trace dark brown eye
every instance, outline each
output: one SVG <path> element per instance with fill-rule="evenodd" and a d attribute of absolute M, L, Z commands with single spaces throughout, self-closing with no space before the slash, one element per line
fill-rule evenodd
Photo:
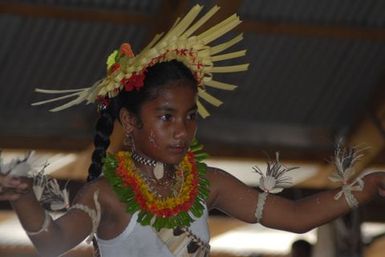
<path fill-rule="evenodd" d="M 197 116 L 197 112 L 195 111 L 193 112 L 188 115 L 188 119 L 191 120 L 195 120 Z"/>
<path fill-rule="evenodd" d="M 167 121 L 171 120 L 172 116 L 171 114 L 165 114 L 161 116 L 160 115 L 160 119 L 163 121 Z"/>

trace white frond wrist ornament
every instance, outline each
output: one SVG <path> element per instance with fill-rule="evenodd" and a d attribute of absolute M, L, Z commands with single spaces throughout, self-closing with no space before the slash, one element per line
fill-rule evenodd
<path fill-rule="evenodd" d="M 353 194 L 353 191 L 362 191 L 364 188 L 364 183 L 363 178 L 370 174 L 381 172 L 385 172 L 385 171 L 368 171 L 364 172 L 360 175 L 357 178 L 353 179 L 355 172 L 354 165 L 364 156 L 363 152 L 368 148 L 360 148 L 355 146 L 351 147 L 344 147 L 341 139 L 337 145 L 335 151 L 333 160 L 336 168 L 335 170 L 329 178 L 332 182 L 343 184 L 341 190 L 335 195 L 334 199 L 337 200 L 343 195 L 350 209 L 358 208 L 359 202 Z"/>
<path fill-rule="evenodd" d="M 37 165 L 40 161 L 35 155 L 35 151 L 30 151 L 23 157 L 15 158 L 7 162 L 3 159 L 0 151 L 0 173 L 3 175 L 17 177 L 28 177 L 33 179 L 32 190 L 36 198 L 44 207 L 48 207 L 51 211 L 56 211 L 69 208 L 69 194 L 67 188 L 65 187 L 61 189 L 57 180 L 46 175 L 44 170 L 49 164 L 44 164 L 39 170 Z M 47 210 L 44 210 L 44 220 L 41 228 L 37 231 L 25 231 L 30 236 L 35 236 L 47 231 L 49 226 L 52 221 L 52 218 Z"/>
<path fill-rule="evenodd" d="M 336 168 L 335 170 L 329 178 L 332 182 L 334 182 L 342 184 L 342 190 L 335 195 L 334 199 L 337 200 L 343 195 L 348 205 L 351 209 L 359 207 L 359 203 L 352 193 L 352 191 L 362 191 L 364 187 L 364 183 L 362 179 L 357 178 L 357 179 L 350 183 L 348 182 L 354 177 L 354 166 L 363 156 L 363 150 L 356 147 L 344 148 L 343 144 L 341 139 L 337 144 L 334 154 L 333 162 Z"/>
<path fill-rule="evenodd" d="M 285 188 L 292 186 L 291 178 L 286 174 L 290 171 L 299 168 L 297 167 L 293 167 L 289 168 L 283 167 L 279 160 L 279 154 L 277 151 L 275 160 L 267 162 L 266 172 L 262 172 L 257 166 L 253 167 L 254 171 L 260 175 L 259 183 L 259 187 L 263 192 L 259 192 L 257 206 L 255 213 L 255 217 L 257 218 L 257 222 L 260 223 L 263 217 L 263 212 L 265 204 L 268 194 L 273 193 L 273 194 L 281 192 Z"/>
<path fill-rule="evenodd" d="M 210 46 L 209 44 L 235 28 L 241 22 L 236 13 L 202 33 L 196 35 L 195 32 L 204 24 L 219 10 L 219 6 L 214 6 L 207 13 L 197 20 L 196 19 L 203 7 L 197 4 L 187 14 L 184 18 L 177 20 L 173 26 L 165 35 L 159 34 L 135 57 L 128 43 L 122 45 L 120 50 L 115 50 L 109 57 L 107 61 L 107 76 L 88 88 L 65 90 L 56 90 L 36 89 L 37 92 L 48 94 L 66 94 L 59 97 L 34 103 L 31 105 L 39 105 L 74 97 L 76 98 L 62 105 L 52 109 L 50 111 L 60 111 L 83 102 L 90 103 L 97 102 L 102 109 L 107 106 L 110 98 L 114 97 L 122 90 L 130 91 L 137 90 L 142 86 L 147 68 L 157 63 L 173 60 L 177 60 L 185 64 L 193 73 L 198 83 L 198 95 L 197 104 L 199 114 L 203 117 L 208 117 L 209 113 L 200 100 L 201 99 L 215 106 L 222 105 L 221 101 L 207 92 L 206 87 L 211 87 L 223 90 L 233 90 L 237 86 L 212 79 L 214 73 L 228 73 L 244 71 L 248 69 L 248 64 L 242 64 L 226 66 L 215 66 L 216 62 L 242 57 L 246 54 L 246 50 L 223 53 L 223 52 L 243 39 L 241 34 L 226 42 L 215 46 Z"/>
<path fill-rule="evenodd" d="M 69 194 L 66 186 L 62 189 L 56 179 L 45 174 L 45 169 L 49 164 L 37 164 L 41 162 L 36 156 L 35 151 L 30 151 L 22 157 L 18 157 L 6 162 L 2 157 L 0 151 L 0 171 L 2 175 L 17 177 L 28 177 L 33 179 L 32 189 L 37 200 L 44 205 L 49 205 L 49 210 L 55 211 L 68 208 L 69 204 Z"/>

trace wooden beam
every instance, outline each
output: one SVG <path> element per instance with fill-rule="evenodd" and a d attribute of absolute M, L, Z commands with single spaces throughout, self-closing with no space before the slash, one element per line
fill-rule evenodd
<path fill-rule="evenodd" d="M 84 136 L 74 137 L 67 137 L 59 134 L 55 136 L 47 136 L 35 137 L 24 135 L 9 135 L 0 133 L 0 148 L 5 149 L 25 149 L 26 147 L 30 149 L 48 150 L 57 151 L 75 151 L 82 150 L 90 143 L 90 139 Z"/>
<path fill-rule="evenodd" d="M 49 18 L 73 20 L 86 21 L 94 21 L 115 23 L 122 24 L 134 24 L 151 25 L 152 21 L 151 16 L 125 11 L 115 10 L 95 9 L 91 9 L 67 7 L 52 5 L 35 4 L 15 3 L 0 3 L 0 13 L 21 16 L 25 16 L 38 18 L 42 17 Z"/>
<path fill-rule="evenodd" d="M 90 144 L 86 149 L 81 151 L 76 154 L 76 159 L 72 162 L 61 168 L 52 173 L 51 176 L 52 176 L 59 179 L 66 180 L 70 180 L 81 181 L 85 182 L 88 175 L 88 170 L 91 163 L 91 159 L 94 148 L 93 144 Z"/>
<path fill-rule="evenodd" d="M 0 3 L 0 13 L 22 16 L 55 18 L 86 21 L 93 21 L 108 22 L 122 24 L 140 24 L 159 28 L 158 23 L 160 20 L 161 29 L 165 29 L 163 25 L 165 25 L 167 21 L 174 20 L 175 16 L 186 10 L 187 4 L 186 0 L 181 1 L 165 0 L 159 12 L 161 19 L 155 18 L 148 15 L 116 10 L 108 11 L 101 9 L 87 9 L 50 5 L 15 3 Z M 236 29 L 242 32 L 252 32 L 262 34 L 284 34 L 299 37 L 311 37 L 324 38 L 345 39 L 375 41 L 385 42 L 385 28 L 365 28 L 357 26 L 327 25 L 306 24 L 285 22 L 267 22 L 246 20 Z M 218 0 L 217 4 L 223 8 L 217 18 L 213 17 L 214 21 L 218 20 L 231 13 L 236 12 L 239 8 L 241 1 L 230 1 Z"/>
<path fill-rule="evenodd" d="M 364 28 L 356 26 L 327 25 L 303 24 L 298 23 L 276 22 L 244 21 L 239 27 L 238 30 L 245 32 L 253 32 L 259 34 L 273 34 L 286 35 L 298 37 L 311 37 L 322 38 L 345 39 L 357 40 L 376 41 L 385 42 L 385 28 Z"/>

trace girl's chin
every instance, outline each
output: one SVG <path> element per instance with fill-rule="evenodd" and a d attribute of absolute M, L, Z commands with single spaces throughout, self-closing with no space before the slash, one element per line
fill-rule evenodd
<path fill-rule="evenodd" d="M 162 163 L 165 163 L 167 165 L 177 165 L 181 162 L 182 162 L 184 158 L 184 154 L 183 156 L 176 158 L 168 159 L 164 162 Z"/>

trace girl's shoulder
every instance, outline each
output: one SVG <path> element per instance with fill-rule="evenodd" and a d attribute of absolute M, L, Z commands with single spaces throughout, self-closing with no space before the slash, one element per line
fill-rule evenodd
<path fill-rule="evenodd" d="M 110 185 L 104 177 L 100 177 L 92 181 L 85 183 L 78 192 L 74 200 L 74 203 L 90 203 L 94 202 L 95 195 L 97 194 L 97 198 L 102 207 L 108 206 L 114 203 L 120 203 Z"/>
<path fill-rule="evenodd" d="M 222 183 L 226 182 L 226 181 L 234 179 L 234 177 L 226 171 L 219 168 L 208 166 L 206 172 L 206 176 L 209 182 L 211 190 L 213 190 L 218 187 L 220 187 Z"/>
<path fill-rule="evenodd" d="M 207 171 L 206 175 L 210 185 L 210 190 L 214 192 L 217 190 L 219 191 L 222 188 L 230 188 L 234 186 L 237 186 L 244 183 L 240 181 L 240 180 L 233 175 L 226 171 L 219 168 L 213 167 L 207 167 Z"/>
<path fill-rule="evenodd" d="M 206 176 L 209 182 L 210 191 L 207 203 L 207 204 L 209 208 L 210 209 L 214 208 L 220 196 L 223 192 L 224 190 L 226 191 L 232 188 L 234 184 L 237 180 L 232 175 L 225 171 L 219 168 L 213 167 L 207 167 L 207 169 Z"/>
<path fill-rule="evenodd" d="M 82 197 L 84 197 L 88 195 L 92 195 L 97 192 L 104 193 L 104 191 L 108 190 L 109 185 L 104 177 L 100 177 L 98 178 L 93 180 L 89 182 L 86 182 L 80 189 L 77 194 L 77 196 Z"/>
<path fill-rule="evenodd" d="M 233 176 L 229 173 L 224 170 L 215 167 L 207 166 L 206 173 L 207 177 L 210 182 L 213 181 L 217 181 L 219 178 L 219 180 L 224 179 L 233 178 Z"/>

